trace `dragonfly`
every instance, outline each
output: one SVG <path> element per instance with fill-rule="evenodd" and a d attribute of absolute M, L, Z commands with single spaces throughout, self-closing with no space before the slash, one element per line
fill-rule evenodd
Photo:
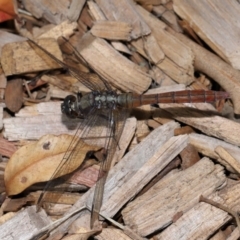
<path fill-rule="evenodd" d="M 89 139 L 93 143 L 100 134 L 101 130 L 105 129 L 105 134 L 103 146 L 103 159 L 101 162 L 99 173 L 99 178 L 96 184 L 93 198 L 90 225 L 92 229 L 99 220 L 99 215 L 103 200 L 104 186 L 109 171 L 111 166 L 111 162 L 118 145 L 123 129 L 126 120 L 129 116 L 131 109 L 144 105 L 150 104 L 167 103 L 197 103 L 201 102 L 212 103 L 220 100 L 229 98 L 229 93 L 222 91 L 200 90 L 186 90 L 169 92 L 157 94 L 143 95 L 129 92 L 120 94 L 109 85 L 107 81 L 101 78 L 101 84 L 97 84 L 95 80 L 90 78 L 88 73 L 81 72 L 74 67 L 67 65 L 34 41 L 29 39 L 30 47 L 32 44 L 56 61 L 61 67 L 68 70 L 70 74 L 83 84 L 91 91 L 84 94 L 80 92 L 76 95 L 70 95 L 66 97 L 61 105 L 61 112 L 70 118 L 77 118 L 81 119 L 78 128 L 70 145 L 73 146 L 73 151 L 65 155 L 51 178 L 46 185 L 38 201 L 38 206 L 41 206 L 49 194 L 47 190 L 52 186 L 53 179 L 57 178 L 74 170 L 77 164 L 76 159 L 77 152 L 81 151 L 82 143 L 81 139 Z M 95 126 L 99 126 L 97 129 Z"/>

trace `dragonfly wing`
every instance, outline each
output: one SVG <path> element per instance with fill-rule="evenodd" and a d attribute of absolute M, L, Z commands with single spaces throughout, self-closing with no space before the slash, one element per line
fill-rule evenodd
<path fill-rule="evenodd" d="M 79 70 L 66 64 L 57 58 L 52 54 L 38 44 L 34 41 L 30 39 L 27 40 L 29 41 L 31 46 L 33 45 L 49 56 L 53 59 L 62 67 L 66 69 L 68 69 L 69 73 L 74 77 L 88 88 L 92 90 L 99 90 L 99 89 L 96 83 L 97 81 L 96 76 L 94 76 L 94 75 L 79 71 Z M 98 78 L 98 81 L 102 81 L 102 79 Z M 105 85 L 104 82 L 103 85 Z"/>
<path fill-rule="evenodd" d="M 109 170 L 110 170 L 111 164 L 112 159 L 118 145 L 123 129 L 126 120 L 129 115 L 129 110 L 125 109 L 120 109 L 122 110 L 116 109 L 118 110 L 106 110 L 105 113 L 105 119 L 106 119 L 105 123 L 107 131 L 104 147 L 105 152 L 105 156 L 102 162 L 101 163 L 99 174 L 99 179 L 97 183 L 96 183 L 92 206 L 91 223 L 90 222 L 91 228 L 95 227 L 93 226 L 98 223 L 99 214 L 102 203 L 103 197 L 104 187 Z"/>
<path fill-rule="evenodd" d="M 37 205 L 38 211 L 44 202 L 57 202 L 60 196 L 61 196 L 61 192 L 65 192 L 63 187 L 60 192 L 52 191 L 47 191 L 55 188 L 57 184 L 64 182 L 71 177 L 71 173 L 80 166 L 79 159 L 79 154 L 81 153 L 81 149 L 85 143 L 81 138 L 87 137 L 90 131 L 96 123 L 98 118 L 98 113 L 97 109 L 93 108 L 88 116 L 80 123 L 76 132 L 66 152 L 58 167 L 56 169 L 51 178 L 46 185 L 41 194 L 38 200 Z M 59 180 L 53 180 L 57 178 Z M 61 177 L 64 176 L 66 177 Z"/>

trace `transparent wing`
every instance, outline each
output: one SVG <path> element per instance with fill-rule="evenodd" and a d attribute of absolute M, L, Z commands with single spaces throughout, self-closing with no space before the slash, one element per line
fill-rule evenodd
<path fill-rule="evenodd" d="M 99 90 L 103 89 L 98 87 L 100 87 L 105 86 L 105 82 L 103 82 L 101 78 L 100 78 L 95 74 L 91 74 L 79 71 L 79 70 L 73 67 L 69 66 L 61 61 L 52 54 L 35 42 L 33 40 L 29 39 L 27 40 L 30 42 L 30 46 L 32 44 L 56 61 L 60 66 L 66 69 L 68 69 L 69 73 L 74 77 L 88 88 L 91 90 Z M 99 81 L 102 81 L 102 84 L 99 83 Z M 99 85 L 101 86 L 98 86 Z"/>
<path fill-rule="evenodd" d="M 91 82 L 96 86 L 98 86 L 98 90 L 105 89 L 110 90 L 108 91 L 112 90 L 112 89 L 108 82 L 99 76 L 94 74 L 91 74 L 96 76 L 92 77 L 91 78 Z M 82 56 L 80 54 L 74 46 L 64 37 L 62 37 L 62 38 L 68 46 L 72 49 L 77 60 L 80 62 L 83 60 Z M 90 65 L 89 67 L 92 69 L 92 68 Z"/>
<path fill-rule="evenodd" d="M 111 162 L 114 154 L 118 145 L 119 140 L 123 130 L 124 125 L 126 120 L 129 115 L 129 110 L 125 109 L 120 109 L 122 110 L 116 109 L 118 110 L 105 110 L 105 113 L 104 111 L 106 121 L 105 123 L 107 132 L 106 133 L 105 144 L 104 142 L 105 157 L 101 164 L 99 174 L 99 179 L 96 185 L 93 199 L 91 219 L 91 229 L 98 221 L 100 209 L 102 205 L 103 195 L 104 189 L 104 185 L 106 181 L 107 176 L 111 166 Z"/>
<path fill-rule="evenodd" d="M 81 149 L 86 142 L 81 141 L 81 138 L 87 137 L 91 131 L 91 134 L 97 134 L 98 128 L 93 126 L 97 125 L 96 124 L 98 117 L 98 110 L 94 108 L 90 112 L 88 116 L 79 124 L 78 128 L 61 162 L 48 182 L 44 188 L 38 200 L 37 209 L 39 210 L 44 202 L 57 202 L 61 194 L 66 189 L 62 188 L 60 193 L 55 191 L 47 191 L 51 189 L 54 189 L 56 185 L 66 181 L 66 179 L 70 178 L 72 174 L 69 174 L 79 167 L 81 163 L 79 163 L 79 154 L 81 153 Z M 59 178 L 57 181 L 53 180 Z M 65 175 L 65 178 L 61 177 Z"/>

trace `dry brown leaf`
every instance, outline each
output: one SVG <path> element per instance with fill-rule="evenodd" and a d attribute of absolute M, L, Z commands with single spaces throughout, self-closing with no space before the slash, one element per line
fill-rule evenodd
<path fill-rule="evenodd" d="M 15 195 L 21 192 L 31 185 L 35 183 L 41 182 L 48 181 L 51 177 L 63 158 L 64 154 L 68 151 L 68 153 L 73 149 L 68 147 L 73 139 L 73 136 L 63 134 L 58 136 L 52 135 L 46 135 L 41 138 L 38 142 L 32 143 L 24 146 L 14 153 L 10 159 L 6 167 L 4 177 L 6 189 L 8 195 Z M 89 145 L 83 142 L 82 144 L 81 151 L 78 151 L 74 156 L 76 164 L 74 166 L 71 170 L 72 171 L 79 167 L 83 161 L 88 151 L 95 151 L 99 150 L 99 147 Z"/>

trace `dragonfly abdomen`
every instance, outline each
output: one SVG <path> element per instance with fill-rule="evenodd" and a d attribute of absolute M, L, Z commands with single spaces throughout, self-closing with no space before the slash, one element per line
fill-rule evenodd
<path fill-rule="evenodd" d="M 214 102 L 218 100 L 225 99 L 229 98 L 229 94 L 226 92 L 221 91 L 217 91 L 193 90 L 182 90 L 184 91 L 169 92 L 157 94 L 145 95 L 141 95 L 133 94 L 132 97 L 132 107 L 137 107 L 143 105 L 149 104 L 166 103 L 196 103 L 205 102 L 210 103 Z"/>

